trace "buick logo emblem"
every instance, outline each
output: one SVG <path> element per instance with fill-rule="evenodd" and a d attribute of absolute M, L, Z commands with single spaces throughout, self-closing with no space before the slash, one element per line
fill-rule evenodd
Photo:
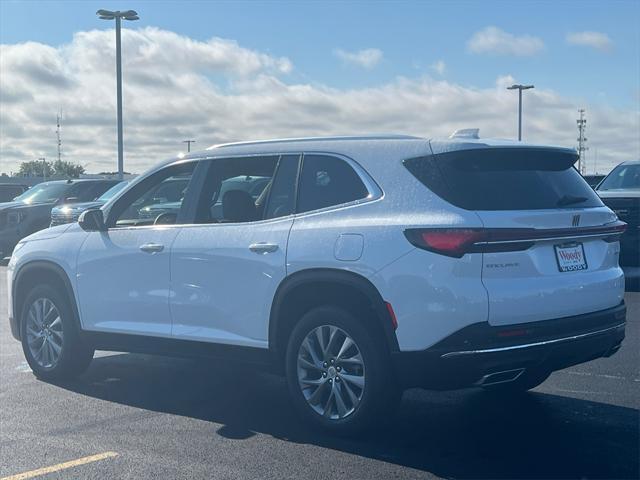
<path fill-rule="evenodd" d="M 580 220 L 580 215 L 574 215 L 572 218 L 572 226 L 575 227 L 579 226 Z"/>

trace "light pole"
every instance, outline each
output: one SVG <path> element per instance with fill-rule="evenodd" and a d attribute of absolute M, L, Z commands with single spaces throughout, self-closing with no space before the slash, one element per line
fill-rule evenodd
<path fill-rule="evenodd" d="M 189 154 L 190 150 L 191 143 L 196 143 L 196 140 L 185 140 L 181 143 L 187 143 L 188 151 Z"/>
<path fill-rule="evenodd" d="M 101 9 L 96 12 L 100 19 L 107 20 L 111 20 L 115 19 L 116 23 L 116 64 L 117 86 L 117 120 L 118 142 L 118 176 L 121 181 L 123 178 L 123 136 L 122 113 L 122 84 L 121 51 L 121 20 L 123 19 L 132 21 L 140 18 L 135 10 L 122 11 L 110 11 Z"/>
<path fill-rule="evenodd" d="M 47 167 L 46 160 L 44 157 L 40 157 L 39 159 L 42 163 L 43 167 L 43 182 L 46 182 L 47 175 L 46 170 Z"/>
<path fill-rule="evenodd" d="M 534 85 L 528 85 L 514 84 L 506 89 L 513 90 L 518 90 L 519 92 L 518 128 L 518 141 L 521 141 L 522 135 L 522 91 L 525 90 L 534 88 Z"/>

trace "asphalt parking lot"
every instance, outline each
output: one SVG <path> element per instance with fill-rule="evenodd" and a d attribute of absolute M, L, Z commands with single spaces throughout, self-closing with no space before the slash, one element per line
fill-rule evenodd
<path fill-rule="evenodd" d="M 538 389 L 517 399 L 501 399 L 478 390 L 438 393 L 413 390 L 405 394 L 400 411 L 389 427 L 359 439 L 331 438 L 305 429 L 292 412 L 283 379 L 235 365 L 132 354 L 98 353 L 88 372 L 75 382 L 55 385 L 36 380 L 25 363 L 19 343 L 11 337 L 7 320 L 5 268 L 0 269 L 0 478 L 37 470 L 48 478 L 296 478 L 390 479 L 395 478 L 638 478 L 640 442 L 640 293 L 627 293 L 628 317 L 627 338 L 617 355 L 556 373 Z"/>

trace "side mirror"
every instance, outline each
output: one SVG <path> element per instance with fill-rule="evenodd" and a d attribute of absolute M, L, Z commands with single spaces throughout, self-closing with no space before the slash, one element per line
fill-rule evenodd
<path fill-rule="evenodd" d="M 78 222 L 81 228 L 86 231 L 106 231 L 107 229 L 104 220 L 103 213 L 101 209 L 90 209 L 83 212 L 80 216 Z"/>

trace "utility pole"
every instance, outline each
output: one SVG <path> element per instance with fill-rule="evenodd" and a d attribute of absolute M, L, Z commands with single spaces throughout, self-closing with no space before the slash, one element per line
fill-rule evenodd
<path fill-rule="evenodd" d="M 188 151 L 189 154 L 190 150 L 191 143 L 196 143 L 196 140 L 185 140 L 181 143 L 187 143 Z"/>
<path fill-rule="evenodd" d="M 37 160 L 42 161 L 43 167 L 43 181 L 46 181 L 46 176 L 47 178 L 46 172 L 46 168 L 47 166 L 45 157 L 41 157 Z"/>
<path fill-rule="evenodd" d="M 522 137 L 522 91 L 525 90 L 534 88 L 534 85 L 528 85 L 514 84 L 506 89 L 513 90 L 519 90 L 519 99 L 518 120 L 518 141 L 521 141 Z"/>
<path fill-rule="evenodd" d="M 579 136 L 577 139 L 578 143 L 578 170 L 583 176 L 586 172 L 586 160 L 584 156 L 585 151 L 589 149 L 586 145 L 587 139 L 585 135 L 586 131 L 586 125 L 587 121 L 584 117 L 585 111 L 584 109 L 579 109 L 579 113 L 580 117 L 577 121 Z"/>
<path fill-rule="evenodd" d="M 62 113 L 60 112 L 57 116 L 57 127 L 56 131 L 57 139 L 57 158 L 59 163 L 61 160 L 61 144 L 62 146 L 60 127 L 61 127 L 60 123 L 62 118 Z"/>

